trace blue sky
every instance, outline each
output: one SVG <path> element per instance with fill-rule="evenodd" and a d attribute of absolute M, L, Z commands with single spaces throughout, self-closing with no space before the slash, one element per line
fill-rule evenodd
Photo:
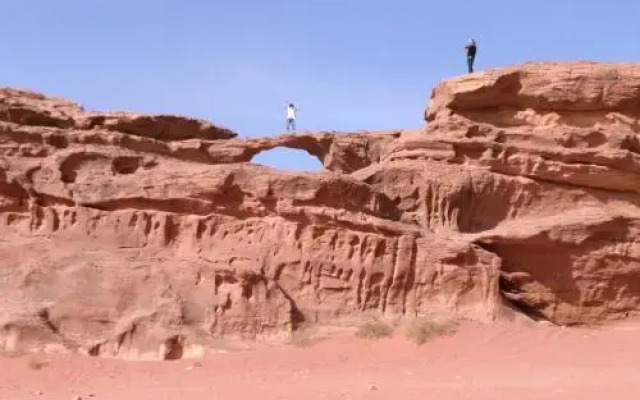
<path fill-rule="evenodd" d="M 169 0 L 0 0 L 0 45 L 3 57 L 0 67 L 0 85 L 24 87 L 77 100 L 90 109 L 123 110 L 157 113 L 181 113 L 211 120 L 238 131 L 243 136 L 262 136 L 282 133 L 284 126 L 284 103 L 291 100 L 299 104 L 299 128 L 315 130 L 381 129 L 419 126 L 430 89 L 440 80 L 466 72 L 463 46 L 471 36 L 478 40 L 477 70 L 530 61 L 582 60 L 639 62 L 640 58 L 640 3 L 633 0 L 587 1 L 580 0 Z M 260 160 L 281 168 L 304 169 L 315 166 L 306 156 L 282 152 L 262 156 Z"/>

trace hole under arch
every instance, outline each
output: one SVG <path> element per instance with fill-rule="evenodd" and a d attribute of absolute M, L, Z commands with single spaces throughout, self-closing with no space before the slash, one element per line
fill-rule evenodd
<path fill-rule="evenodd" d="M 270 167 L 278 170 L 301 171 L 320 171 L 325 169 L 323 165 L 317 157 L 311 155 L 304 150 L 292 149 L 280 147 L 277 147 L 272 149 L 263 151 L 255 155 L 252 160 L 253 163 Z"/>

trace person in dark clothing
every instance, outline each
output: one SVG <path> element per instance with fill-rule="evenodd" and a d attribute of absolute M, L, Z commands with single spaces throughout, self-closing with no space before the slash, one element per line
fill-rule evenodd
<path fill-rule="evenodd" d="M 471 39 L 467 45 L 465 46 L 467 55 L 468 71 L 469 73 L 473 73 L 473 67 L 475 59 L 477 48 L 477 47 L 476 43 L 474 39 Z"/>

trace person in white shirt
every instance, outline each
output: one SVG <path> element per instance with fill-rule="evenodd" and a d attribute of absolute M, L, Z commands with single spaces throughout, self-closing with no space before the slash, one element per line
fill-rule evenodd
<path fill-rule="evenodd" d="M 296 106 L 292 103 L 289 103 L 286 108 L 286 113 L 287 123 L 286 127 L 287 131 L 295 131 L 296 129 L 296 124 L 295 122 L 297 110 Z"/>

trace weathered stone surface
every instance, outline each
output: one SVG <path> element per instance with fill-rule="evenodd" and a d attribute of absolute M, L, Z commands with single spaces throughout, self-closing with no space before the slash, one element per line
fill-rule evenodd
<path fill-rule="evenodd" d="M 497 287 L 499 260 L 476 245 L 453 238 L 440 238 L 412 223 L 403 222 L 398 207 L 383 194 L 347 173 L 378 162 L 385 146 L 400 136 L 400 131 L 342 134 L 334 132 L 282 136 L 269 139 L 237 140 L 179 139 L 180 132 L 168 136 L 130 131 L 131 114 L 111 114 L 109 122 L 82 124 L 96 115 L 68 102 L 27 94 L 21 101 L 17 91 L 12 99 L 15 109 L 32 109 L 29 119 L 4 118 L 0 125 L 0 223 L 3 231 L 0 240 L 0 345 L 5 349 L 42 349 L 49 345 L 79 349 L 89 354 L 137 358 L 173 358 L 192 354 L 213 338 L 223 335 L 250 336 L 288 332 L 302 324 L 328 322 L 370 311 L 399 315 L 421 312 L 456 312 L 476 318 L 493 318 L 501 301 Z M 278 172 L 248 163 L 256 153 L 279 146 L 303 149 L 320 159 L 333 172 L 299 173 Z M 165 123 L 174 126 L 178 120 L 152 117 L 155 132 L 168 132 Z M 38 119 L 38 110 L 51 119 Z M 437 242 L 438 252 L 430 249 Z"/>
<path fill-rule="evenodd" d="M 640 172 L 637 117 L 640 111 L 640 66 L 585 63 L 534 64 L 466 76 L 442 83 L 434 91 L 427 113 L 430 124 L 421 134 L 403 135 L 381 159 L 392 164 L 406 158 L 431 163 L 463 167 L 458 173 L 469 176 L 461 194 L 445 196 L 454 203 L 451 215 L 457 215 L 459 232 L 473 233 L 474 241 L 502 259 L 502 286 L 505 296 L 528 312 L 562 324 L 588 323 L 637 314 L 640 306 L 640 271 L 635 253 L 640 249 L 636 226 L 640 213 L 638 197 Z M 461 179 L 447 177 L 447 185 Z"/>
<path fill-rule="evenodd" d="M 608 64 L 589 62 L 575 62 L 571 63 L 532 63 L 514 67 L 467 75 L 441 83 L 433 91 L 430 104 L 425 115 L 429 121 L 446 108 L 457 112 L 486 111 L 498 108 L 529 109 L 560 112 L 593 112 L 606 113 L 613 112 L 628 113 L 637 115 L 640 110 L 640 71 L 637 64 Z"/>
<path fill-rule="evenodd" d="M 535 64 L 467 76 L 443 83 L 435 90 L 428 113 L 429 125 L 417 130 L 354 133 L 322 132 L 244 140 L 207 122 L 180 117 L 87 112 L 75 103 L 8 88 L 0 92 L 0 350 L 75 348 L 92 355 L 169 359 L 198 353 L 211 339 L 225 335 L 256 337 L 290 332 L 305 324 L 331 323 L 373 312 L 389 316 L 440 315 L 486 320 L 512 315 L 512 306 L 529 315 L 562 324 L 592 323 L 640 315 L 639 160 L 636 77 L 640 66 L 581 64 Z M 250 163 L 255 154 L 279 146 L 305 150 L 322 161 L 328 171 L 307 173 L 277 171 Z"/>
<path fill-rule="evenodd" d="M 193 139 L 199 138 L 212 140 L 219 139 L 227 139 L 235 137 L 236 133 L 228 129 L 212 125 L 206 121 L 185 117 L 169 115 L 143 115 L 121 112 L 106 113 L 90 112 L 85 112 L 80 104 L 63 99 L 55 98 L 25 90 L 5 88 L 0 90 L 0 120 L 24 125 L 43 126 L 62 128 L 73 128 L 85 130 L 98 128 L 166 141 Z"/>

